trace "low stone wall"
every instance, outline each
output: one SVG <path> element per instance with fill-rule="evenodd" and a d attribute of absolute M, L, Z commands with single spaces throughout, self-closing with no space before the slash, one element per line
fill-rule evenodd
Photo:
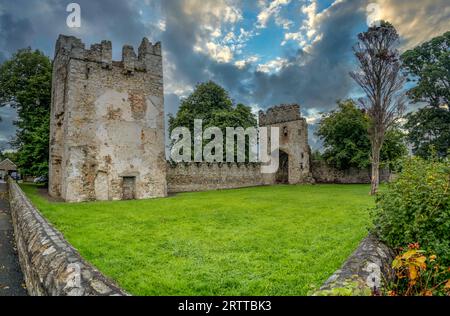
<path fill-rule="evenodd" d="M 91 265 L 82 259 L 80 255 L 63 237 L 36 209 L 26 197 L 18 185 L 12 181 L 8 181 L 12 217 L 19 259 L 29 294 L 35 296 L 121 296 L 129 295 L 103 275 Z"/>
<path fill-rule="evenodd" d="M 340 170 L 328 165 L 323 161 L 312 161 L 311 169 L 313 177 L 317 183 L 344 184 L 366 184 L 371 183 L 371 169 L 363 169 L 351 168 L 347 170 Z M 380 182 L 388 182 L 391 178 L 391 174 L 389 170 L 385 169 L 380 171 Z"/>
<path fill-rule="evenodd" d="M 395 257 L 394 251 L 381 242 L 373 235 L 370 235 L 360 243 L 358 248 L 347 260 L 340 269 L 335 272 L 325 283 L 315 295 L 370 295 L 373 293 L 378 293 L 382 288 L 384 281 L 392 279 L 394 274 L 391 267 L 392 262 Z"/>
<path fill-rule="evenodd" d="M 186 163 L 172 164 L 168 163 L 167 172 L 168 193 L 189 192 L 228 189 L 258 186 L 265 184 L 264 174 L 261 173 L 260 164 L 251 164 L 225 163 L 221 164 L 217 163 Z"/>

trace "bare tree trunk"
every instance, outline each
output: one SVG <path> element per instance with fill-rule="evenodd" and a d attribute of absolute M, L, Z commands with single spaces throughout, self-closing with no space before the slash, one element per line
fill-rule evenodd
<path fill-rule="evenodd" d="M 379 140 L 375 140 L 372 145 L 372 162 L 371 183 L 371 195 L 373 195 L 377 194 L 379 187 L 379 175 L 380 161 L 381 143 Z"/>
<path fill-rule="evenodd" d="M 366 98 L 360 98 L 360 103 L 365 110 L 371 122 L 369 132 L 372 148 L 371 161 L 372 165 L 371 184 L 371 195 L 375 195 L 378 191 L 379 185 L 380 152 L 383 145 L 386 132 L 391 128 L 402 115 L 405 106 L 403 88 L 405 82 L 405 78 L 402 74 L 401 69 L 401 63 L 399 53 L 396 47 L 399 41 L 399 36 L 393 25 L 388 22 L 382 21 L 379 25 L 369 27 L 368 31 L 358 35 L 358 43 L 354 50 L 355 55 L 359 63 L 359 71 L 350 72 L 352 77 L 359 86 L 365 91 Z"/>

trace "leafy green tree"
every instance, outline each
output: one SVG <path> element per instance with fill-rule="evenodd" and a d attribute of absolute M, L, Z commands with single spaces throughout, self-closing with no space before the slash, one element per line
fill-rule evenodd
<path fill-rule="evenodd" d="M 16 163 L 17 159 L 18 161 L 17 152 L 11 151 L 9 151 L 3 150 L 0 154 L 0 161 L 3 161 L 4 159 L 8 159 L 15 163 Z"/>
<path fill-rule="evenodd" d="M 323 115 L 316 134 L 323 140 L 325 148 L 323 158 L 328 163 L 340 169 L 347 169 L 351 167 L 360 168 L 365 168 L 369 167 L 371 163 L 370 159 L 371 145 L 368 130 L 370 120 L 367 114 L 362 110 L 358 108 L 353 100 L 338 101 L 338 109 L 332 112 Z M 408 152 L 404 143 L 404 134 L 397 128 L 393 126 L 386 134 L 384 145 L 381 151 L 381 161 L 383 166 L 395 169 L 396 162 Z"/>
<path fill-rule="evenodd" d="M 407 121 L 404 127 L 408 132 L 408 140 L 412 145 L 414 154 L 426 159 L 431 157 L 433 151 L 434 149 L 439 157 L 445 157 L 448 155 L 450 148 L 450 111 L 444 108 L 426 107 L 415 112 L 411 113 L 406 116 Z"/>
<path fill-rule="evenodd" d="M 320 150 L 314 150 L 311 154 L 311 159 L 314 161 L 323 161 L 324 159 L 322 153 L 321 154 Z"/>
<path fill-rule="evenodd" d="M 415 102 L 424 102 L 433 107 L 438 107 L 443 104 L 450 104 L 450 31 L 427 42 L 411 50 L 406 51 L 402 56 L 403 67 L 408 74 L 410 82 L 411 81 L 417 84 L 408 91 L 408 96 Z"/>
<path fill-rule="evenodd" d="M 408 132 L 408 141 L 413 145 L 413 153 L 423 158 L 430 158 L 434 149 L 439 156 L 443 157 L 447 156 L 450 148 L 450 112 L 449 108 L 450 90 L 450 31 L 443 35 L 435 38 L 413 49 L 406 52 L 402 55 L 403 67 L 409 75 L 409 80 L 416 84 L 413 88 L 408 91 L 408 95 L 413 102 L 418 103 L 424 103 L 428 106 L 406 116 L 407 122 L 405 126 Z"/>
<path fill-rule="evenodd" d="M 181 101 L 181 104 L 176 116 L 170 116 L 169 121 L 169 130 L 170 134 L 176 127 L 186 127 L 190 130 L 193 140 L 194 126 L 194 120 L 199 119 L 203 120 L 203 130 L 209 127 L 218 127 L 222 130 L 224 137 L 224 149 L 225 143 L 226 127 L 241 127 L 245 128 L 257 126 L 257 121 L 250 107 L 240 104 L 234 105 L 226 90 L 214 82 L 211 81 L 197 85 L 194 92 L 189 96 Z"/>
<path fill-rule="evenodd" d="M 0 67 L 0 105 L 3 106 L 9 104 L 17 109 L 19 119 L 15 124 L 18 128 L 16 136 L 12 143 L 13 147 L 17 149 L 17 157 L 16 162 L 24 175 L 35 175 L 46 174 L 48 170 L 49 124 L 51 97 L 51 80 L 52 68 L 51 61 L 41 52 L 37 50 L 33 51 L 30 47 L 18 51 L 8 60 L 3 63 Z"/>

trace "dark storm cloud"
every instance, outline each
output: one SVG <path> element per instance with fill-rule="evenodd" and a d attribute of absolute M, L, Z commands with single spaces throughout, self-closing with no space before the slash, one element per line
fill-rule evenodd
<path fill-rule="evenodd" d="M 323 33 L 322 40 L 313 45 L 310 54 L 306 54 L 302 51 L 286 53 L 284 57 L 290 59 L 290 65 L 284 68 L 278 73 L 272 74 L 257 72 L 248 67 L 240 69 L 231 64 L 219 63 L 200 53 L 194 51 L 193 47 L 196 40 L 196 35 L 201 35 L 202 30 L 195 16 L 185 14 L 181 2 L 177 1 L 167 1 L 162 4 L 167 17 L 167 28 L 163 35 L 164 48 L 170 56 L 170 61 L 175 64 L 178 80 L 183 80 L 186 85 L 194 85 L 199 82 L 211 79 L 225 86 L 236 101 L 254 104 L 264 108 L 281 103 L 300 103 L 307 108 L 316 108 L 324 110 L 334 106 L 337 99 L 347 97 L 353 83 L 348 75 L 350 51 L 356 40 L 355 25 L 365 21 L 365 12 L 358 9 L 362 5 L 354 1 L 341 3 L 330 8 L 329 12 L 323 19 L 318 32 Z"/>
<path fill-rule="evenodd" d="M 324 110 L 332 108 L 336 100 L 347 96 L 352 86 L 351 79 L 348 74 L 350 68 L 352 47 L 356 41 L 355 26 L 359 24 L 365 19 L 364 14 L 359 8 L 360 4 L 354 1 L 340 3 L 330 8 L 328 12 L 322 19 L 317 33 L 323 34 L 322 39 L 314 44 L 309 54 L 299 51 L 296 57 L 297 62 L 291 63 L 277 74 L 256 73 L 255 78 L 254 100 L 264 106 L 287 102 L 299 102 L 303 107 Z"/>
<path fill-rule="evenodd" d="M 5 107 L 0 107 L 0 119 L 1 117 L 0 126 L 0 150 L 6 149 L 10 147 L 8 142 L 11 141 L 15 134 L 15 129 L 13 123 L 17 118 L 16 110 L 8 106 L 3 106 Z"/>
<path fill-rule="evenodd" d="M 28 46 L 27 43 L 29 43 L 34 33 L 32 25 L 28 19 L 22 19 L 12 15 L 11 13 L 0 13 L 0 39 L 1 47 L 8 53 L 12 53 L 21 48 Z"/>
<path fill-rule="evenodd" d="M 135 2 L 116 0 L 104 0 L 100 1 L 80 0 L 75 1 L 81 6 L 81 28 L 77 29 L 67 28 L 66 19 L 69 13 L 65 11 L 66 7 L 71 1 L 50 0 L 44 1 L 14 0 L 0 0 L 0 8 L 2 13 L 0 17 L 0 25 L 1 29 L 0 40 L 2 44 L 0 50 L 9 54 L 20 48 L 30 46 L 43 50 L 48 56 L 53 56 L 54 44 L 59 34 L 73 35 L 81 38 L 88 44 L 107 39 L 113 41 L 115 56 L 120 58 L 121 46 L 125 44 L 132 44 L 137 45 L 144 36 L 151 36 L 155 31 L 143 24 L 139 17 L 139 9 L 133 5 Z"/>

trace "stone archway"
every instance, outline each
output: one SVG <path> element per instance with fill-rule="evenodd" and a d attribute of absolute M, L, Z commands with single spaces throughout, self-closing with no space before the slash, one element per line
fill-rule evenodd
<path fill-rule="evenodd" d="M 289 155 L 285 152 L 281 150 L 280 149 L 279 156 L 279 168 L 276 174 L 276 183 L 279 184 L 288 184 L 289 182 Z"/>

